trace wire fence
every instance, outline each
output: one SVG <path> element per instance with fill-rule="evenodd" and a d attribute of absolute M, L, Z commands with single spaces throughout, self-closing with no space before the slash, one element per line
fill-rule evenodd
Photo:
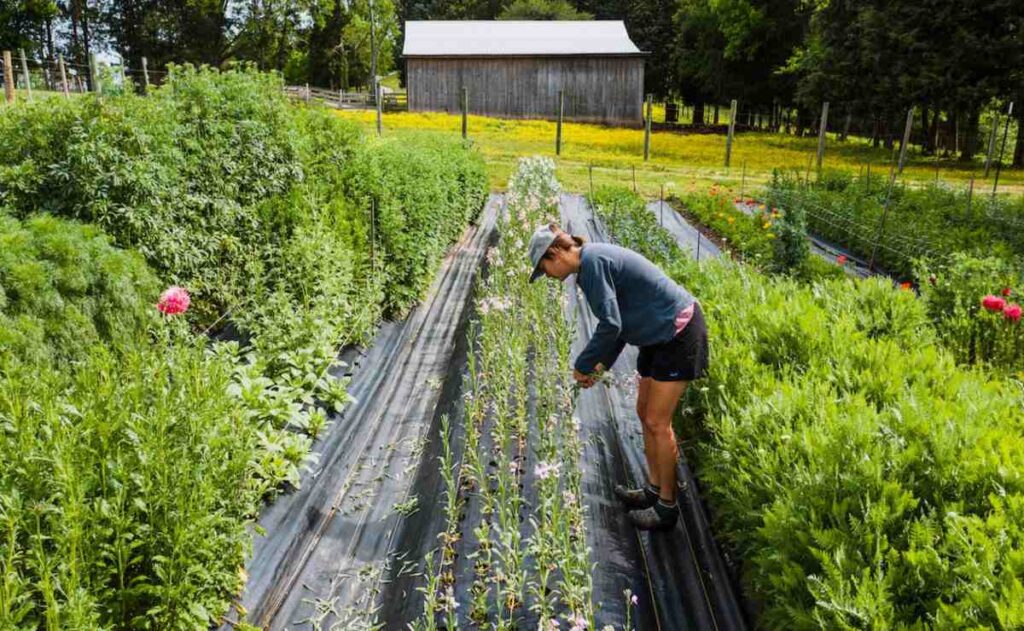
<path fill-rule="evenodd" d="M 143 92 L 146 87 L 160 85 L 165 81 L 168 74 L 166 69 L 151 68 L 146 64 L 140 67 L 133 67 L 122 64 L 113 64 L 90 57 L 90 63 L 68 60 L 60 56 L 55 59 L 37 59 L 26 56 L 22 51 L 4 51 L 3 62 L 0 66 L 0 84 L 5 86 L 6 100 L 11 101 L 21 98 L 31 99 L 38 93 L 61 93 L 68 95 L 94 92 L 114 94 L 128 91 Z"/>

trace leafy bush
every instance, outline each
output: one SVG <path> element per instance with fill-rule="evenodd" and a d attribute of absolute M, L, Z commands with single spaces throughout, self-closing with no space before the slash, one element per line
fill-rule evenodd
<path fill-rule="evenodd" d="M 276 78 L 253 72 L 218 72 L 186 68 L 175 70 L 165 85 L 144 98 L 130 94 L 99 99 L 90 96 L 69 101 L 49 99 L 3 110 L 0 125 L 0 188 L 2 199 L 19 217 L 43 211 L 100 225 L 121 246 L 138 250 L 166 282 L 187 286 L 196 302 L 191 317 L 200 323 L 210 323 L 227 309 L 242 302 L 253 285 L 261 282 L 265 253 L 279 242 L 279 232 L 270 232 L 257 213 L 256 202 L 288 191 L 304 177 L 299 147 L 301 110 L 289 109 Z"/>
<path fill-rule="evenodd" d="M 933 621 L 940 629 L 955 626 L 996 626 L 1001 615 L 1021 602 L 1012 592 L 990 592 L 985 586 L 1010 580 L 1023 523 L 1010 514 L 997 523 L 1001 504 L 1016 505 L 1024 496 L 1024 469 L 1006 456 L 1024 447 L 1021 387 L 957 368 L 952 358 L 929 343 L 922 305 L 908 292 L 900 292 L 879 281 L 855 283 L 863 298 L 852 304 L 837 303 L 834 297 L 850 290 L 829 283 L 809 290 L 786 280 L 771 281 L 746 270 L 711 265 L 700 273 L 677 268 L 675 275 L 691 285 L 708 311 L 714 356 L 710 379 L 701 389 L 710 441 L 700 446 L 698 460 L 722 534 L 743 554 L 749 588 L 765 605 L 763 621 L 767 627 L 814 628 L 891 627 Z M 963 542 L 962 531 L 975 522 L 991 524 L 988 535 L 1006 542 L 1000 548 Z M 879 313 L 893 314 L 879 327 Z"/>
<path fill-rule="evenodd" d="M 134 343 L 156 319 L 155 305 L 159 287 L 157 280 L 138 254 L 115 249 L 100 229 L 43 215 L 20 221 L 0 213 L 0 346 L 10 355 L 32 363 L 51 363 L 81 359 L 91 347 L 101 343 Z"/>
<path fill-rule="evenodd" d="M 763 607 L 759 623 L 766 628 L 1002 628 L 1016 626 L 1024 615 L 1020 561 L 1024 540 L 1024 463 L 1013 456 L 1024 447 L 1024 392 L 1019 383 L 957 367 L 952 357 L 935 345 L 925 305 L 910 292 L 895 290 L 885 281 L 827 281 L 808 286 L 784 277 L 769 277 L 729 261 L 696 263 L 680 256 L 668 271 L 699 296 L 708 318 L 713 357 L 708 380 L 694 384 L 690 400 L 704 418 L 706 436 L 693 453 L 714 515 L 717 534 L 742 558 L 746 593 Z"/>
<path fill-rule="evenodd" d="M 776 213 L 760 206 L 749 215 L 736 208 L 735 203 L 744 201 L 737 198 L 731 201 L 714 186 L 706 195 L 698 194 L 690 194 L 673 199 L 695 218 L 700 224 L 721 237 L 726 247 L 738 253 L 744 260 L 760 266 L 770 265 L 773 254 L 772 242 L 777 237 L 774 224 L 778 217 Z"/>

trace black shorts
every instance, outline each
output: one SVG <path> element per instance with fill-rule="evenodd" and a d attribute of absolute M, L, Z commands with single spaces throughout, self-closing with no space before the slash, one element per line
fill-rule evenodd
<path fill-rule="evenodd" d="M 657 381 L 692 381 L 705 376 L 708 366 L 708 344 L 706 324 L 699 304 L 696 302 L 692 318 L 680 334 L 668 341 L 660 344 L 640 347 L 637 362 L 637 370 L 641 377 L 650 377 Z"/>

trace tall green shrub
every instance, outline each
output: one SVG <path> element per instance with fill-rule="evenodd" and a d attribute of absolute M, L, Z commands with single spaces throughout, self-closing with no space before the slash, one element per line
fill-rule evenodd
<path fill-rule="evenodd" d="M 156 320 L 155 302 L 160 289 L 157 279 L 137 253 L 116 249 L 97 227 L 41 215 L 21 221 L 0 213 L 0 346 L 5 354 L 33 363 L 54 363 L 82 359 L 91 347 L 100 344 L 134 344 Z"/>

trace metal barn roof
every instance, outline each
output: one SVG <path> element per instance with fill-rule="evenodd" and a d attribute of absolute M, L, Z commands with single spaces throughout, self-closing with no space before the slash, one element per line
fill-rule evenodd
<path fill-rule="evenodd" d="M 407 21 L 403 53 L 404 57 L 505 56 L 622 55 L 639 55 L 643 54 L 630 39 L 622 21 L 499 21 Z"/>

